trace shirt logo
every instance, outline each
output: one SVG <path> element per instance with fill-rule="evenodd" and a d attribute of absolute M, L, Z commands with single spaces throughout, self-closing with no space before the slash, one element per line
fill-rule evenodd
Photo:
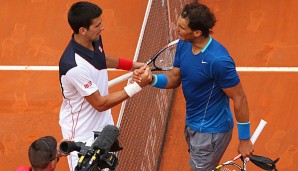
<path fill-rule="evenodd" d="M 202 60 L 201 63 L 203 64 L 207 64 L 207 62 Z"/>
<path fill-rule="evenodd" d="M 89 81 L 88 83 L 83 86 L 86 88 L 86 89 L 90 87 L 91 85 L 92 87 L 92 81 Z"/>

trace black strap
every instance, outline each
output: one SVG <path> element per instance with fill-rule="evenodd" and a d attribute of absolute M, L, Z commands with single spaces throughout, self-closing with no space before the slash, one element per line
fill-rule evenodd
<path fill-rule="evenodd" d="M 252 155 L 252 158 L 251 156 L 250 161 L 256 165 L 257 166 L 265 170 L 269 170 L 270 171 L 275 170 L 273 171 L 278 171 L 276 167 L 276 163 L 280 160 L 279 159 L 278 157 L 277 159 L 273 161 L 272 159 L 266 157 L 254 155 Z"/>

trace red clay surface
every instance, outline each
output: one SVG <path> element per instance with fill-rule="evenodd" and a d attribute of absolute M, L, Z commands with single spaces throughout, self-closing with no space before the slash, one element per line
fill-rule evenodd
<path fill-rule="evenodd" d="M 238 67 L 243 66 L 297 66 L 298 42 L 298 19 L 298 1 L 292 0 L 261 1 L 253 0 L 249 1 L 217 0 L 210 1 L 202 0 L 215 12 L 218 21 L 215 27 L 213 37 L 225 45 L 235 60 Z M 61 95 L 57 71 L 0 71 L 1 84 L 0 89 L 1 96 L 0 101 L 0 170 L 12 170 L 21 165 L 28 165 L 27 152 L 30 143 L 41 136 L 52 135 L 59 140 L 61 139 L 60 128 L 58 124 L 58 115 L 61 103 Z M 36 65 L 57 66 L 60 56 L 67 44 L 71 35 L 71 31 L 66 20 L 66 13 L 73 1 L 47 0 L 38 0 L 22 1 L 13 0 L 2 2 L 0 9 L 0 22 L 4 23 L 0 29 L 0 65 Z M 255 146 L 255 154 L 266 156 L 274 159 L 280 157 L 278 168 L 282 170 L 294 170 L 294 160 L 297 156 L 298 141 L 296 137 L 298 125 L 296 113 L 298 111 L 297 102 L 298 73 L 280 72 L 240 72 L 241 81 L 248 97 L 251 117 L 252 131 L 256 128 L 261 118 L 265 119 L 268 123 Z M 133 58 L 147 2 L 132 0 L 126 2 L 119 0 L 112 1 L 93 1 L 101 6 L 104 10 L 104 23 L 106 28 L 103 35 L 106 54 L 120 57 Z M 185 103 L 181 89 L 178 88 L 175 98 L 163 153 L 160 170 L 164 171 L 173 170 L 189 170 L 188 161 L 189 157 L 183 135 L 185 111 Z M 237 155 L 237 132 L 235 128 L 235 135 L 223 159 L 225 161 Z M 62 158 L 57 167 L 57 171 L 63 171 L 67 170 L 66 158 Z M 117 123 L 120 104 L 111 110 Z M 110 72 L 111 79 L 124 73 L 122 72 Z M 261 170 L 248 163 L 248 170 Z M 121 88 L 125 85 L 124 84 L 111 88 L 111 92 Z"/>

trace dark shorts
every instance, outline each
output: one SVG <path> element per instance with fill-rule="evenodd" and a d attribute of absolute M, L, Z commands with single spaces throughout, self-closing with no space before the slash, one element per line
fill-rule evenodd
<path fill-rule="evenodd" d="M 202 133 L 196 132 L 192 130 L 187 126 L 185 126 L 185 137 L 188 145 L 188 149 L 190 154 L 190 164 L 193 169 L 197 171 L 206 171 L 214 169 L 219 163 L 232 137 L 232 128 L 230 131 L 223 133 Z"/>

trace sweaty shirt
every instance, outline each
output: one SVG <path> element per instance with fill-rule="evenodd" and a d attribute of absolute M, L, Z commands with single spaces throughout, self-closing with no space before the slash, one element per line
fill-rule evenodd
<path fill-rule="evenodd" d="M 233 116 L 230 108 L 229 99 L 222 90 L 224 88 L 230 88 L 236 86 L 240 81 L 239 77 L 236 71 L 234 60 L 230 56 L 227 50 L 218 42 L 210 37 L 210 40 L 203 50 L 198 54 L 194 55 L 192 52 L 192 43 L 180 40 L 178 44 L 175 57 L 174 66 L 180 68 L 180 72 L 182 81 L 182 87 L 186 103 L 186 124 L 194 131 L 205 133 L 220 133 L 228 131 L 233 128 Z"/>

